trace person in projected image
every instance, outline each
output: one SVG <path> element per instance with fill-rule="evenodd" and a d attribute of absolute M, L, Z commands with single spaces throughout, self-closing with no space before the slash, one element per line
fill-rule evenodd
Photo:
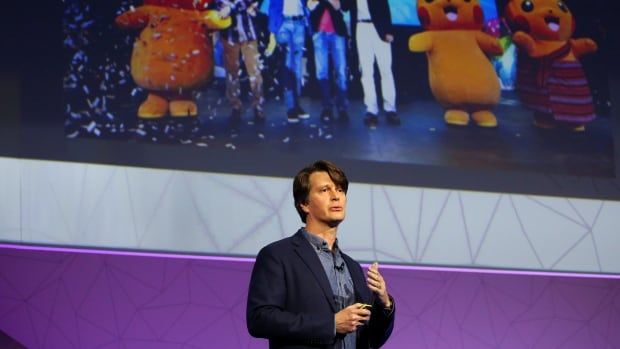
<path fill-rule="evenodd" d="M 284 66 L 280 73 L 282 82 L 284 87 L 284 98 L 287 110 L 287 121 L 294 124 L 300 122 L 300 119 L 308 119 L 309 115 L 300 105 L 303 64 L 302 60 L 303 56 L 306 34 L 309 30 L 308 17 L 308 10 L 302 0 L 270 0 L 269 4 L 268 19 L 268 27 L 270 34 L 268 47 L 265 54 L 269 57 L 277 45 L 279 45 L 284 54 Z"/>
<path fill-rule="evenodd" d="M 378 122 L 379 104 L 375 88 L 374 67 L 376 61 L 380 73 L 381 91 L 383 98 L 383 106 L 387 123 L 391 125 L 400 125 L 401 121 L 396 111 L 396 97 L 395 84 L 392 69 L 392 49 L 391 44 L 394 40 L 394 32 L 388 0 L 342 0 L 342 11 L 350 11 L 352 41 L 356 45 L 361 73 L 361 79 L 366 109 L 364 124 L 371 129 L 377 128 Z"/>
<path fill-rule="evenodd" d="M 250 281 L 246 317 L 249 333 L 255 337 L 268 338 L 270 348 L 378 348 L 388 340 L 394 326 L 395 310 L 394 300 L 388 292 L 387 284 L 375 262 L 365 275 L 359 263 L 340 250 L 337 236 L 338 226 L 345 218 L 347 198 L 348 181 L 344 172 L 330 161 L 318 161 L 298 172 L 293 182 L 294 203 L 300 217 L 305 226 L 291 236 L 265 246 L 258 254 Z"/>
<path fill-rule="evenodd" d="M 316 70 L 316 77 L 321 91 L 322 101 L 321 121 L 328 122 L 334 119 L 333 110 L 335 100 L 339 121 L 344 122 L 348 121 L 347 109 L 348 105 L 347 90 L 347 65 L 346 56 L 348 31 L 342 15 L 340 0 L 308 0 L 307 5 L 310 10 L 310 21 L 313 33 L 312 37 Z M 332 82 L 329 66 L 330 56 L 335 77 L 335 97 L 332 93 Z"/>
<path fill-rule="evenodd" d="M 226 69 L 226 95 L 232 107 L 230 119 L 233 123 L 240 121 L 242 113 L 242 102 L 240 97 L 241 91 L 239 72 L 240 68 L 239 59 L 241 55 L 249 78 L 254 116 L 254 122 L 259 123 L 264 123 L 265 119 L 263 108 L 264 101 L 262 88 L 261 59 L 258 49 L 257 32 L 254 21 L 258 4 L 255 0 L 215 0 L 222 18 L 231 17 L 232 21 L 231 26 L 221 31 L 220 34 L 223 42 L 224 62 Z"/>

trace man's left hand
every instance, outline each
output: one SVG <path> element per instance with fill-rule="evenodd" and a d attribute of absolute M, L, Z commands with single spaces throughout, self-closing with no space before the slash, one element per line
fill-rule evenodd
<path fill-rule="evenodd" d="M 389 296 L 386 283 L 379 271 L 379 267 L 377 261 L 369 267 L 367 274 L 367 285 L 372 292 L 374 292 L 384 306 L 384 307 L 389 309 L 392 305 Z"/>

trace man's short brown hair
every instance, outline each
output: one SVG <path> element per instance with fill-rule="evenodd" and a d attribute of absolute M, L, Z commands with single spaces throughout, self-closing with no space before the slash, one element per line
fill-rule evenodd
<path fill-rule="evenodd" d="M 341 188 L 346 193 L 348 189 L 348 180 L 343 170 L 341 169 L 331 162 L 324 160 L 320 160 L 302 169 L 295 177 L 293 183 L 293 188 L 294 204 L 297 211 L 301 218 L 302 222 L 306 223 L 306 213 L 302 210 L 301 205 L 307 203 L 310 187 L 310 174 L 317 172 L 326 172 L 337 187 Z"/>

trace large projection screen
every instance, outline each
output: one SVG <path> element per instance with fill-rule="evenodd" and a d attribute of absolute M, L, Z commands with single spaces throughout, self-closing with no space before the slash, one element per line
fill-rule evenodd
<path fill-rule="evenodd" d="M 17 80 L 15 94 L 20 96 L 19 111 L 4 119 L 2 156 L 62 160 L 202 171 L 288 177 L 303 165 L 318 158 L 329 158 L 350 168 L 352 180 L 371 183 L 592 198 L 617 199 L 620 195 L 617 177 L 617 125 L 616 108 L 618 79 L 616 36 L 604 1 L 569 3 L 577 25 L 573 38 L 592 38 L 599 50 L 581 57 L 597 118 L 586 124 L 584 133 L 572 131 L 573 124 L 560 122 L 551 129 L 533 126 L 535 112 L 523 103 L 517 89 L 516 50 L 503 14 L 506 4 L 501 1 L 480 1 L 485 20 L 482 32 L 500 44 L 505 52 L 500 56 L 488 55 L 501 89 L 499 101 L 491 108 L 499 120 L 496 128 L 478 127 L 473 120 L 466 126 L 448 126 L 444 120 L 444 106 L 430 90 L 428 55 L 409 51 L 408 40 L 413 35 L 423 33 L 413 2 L 390 0 L 395 39 L 391 46 L 396 90 L 396 104 L 401 125 L 389 125 L 381 112 L 377 129 L 368 129 L 362 121 L 365 111 L 356 51 L 348 50 L 348 122 L 323 122 L 320 117 L 321 107 L 320 89 L 316 79 L 312 42 L 308 37 L 305 52 L 301 104 L 311 117 L 295 125 L 287 122 L 279 71 L 284 53 L 277 50 L 268 58 L 264 52 L 269 36 L 264 3 L 255 17 L 263 75 L 266 123 L 254 123 L 248 95 L 248 79 L 241 64 L 241 93 L 246 105 L 240 121 L 234 123 L 229 116 L 231 108 L 226 97 L 221 41 L 218 33 L 204 33 L 205 39 L 213 43 L 213 79 L 184 93 L 196 102 L 199 111 L 195 117 L 138 118 L 137 111 L 151 91 L 139 86 L 132 77 L 132 52 L 141 29 L 121 28 L 115 19 L 123 13 L 135 11 L 143 4 L 139 1 L 120 1 L 71 0 L 58 3 L 47 3 L 29 10 L 29 23 L 14 23 L 20 30 L 16 44 L 20 49 L 9 53 L 19 68 L 19 77 L 3 74 L 3 81 Z"/>
<path fill-rule="evenodd" d="M 523 103 L 517 89 L 517 52 L 504 17 L 505 1 L 479 1 L 485 20 L 481 32 L 499 42 L 505 54 L 486 58 L 493 68 L 502 93 L 493 109 L 498 121 L 497 128 L 446 125 L 443 108 L 430 87 L 428 55 L 409 51 L 408 38 L 425 32 L 413 2 L 390 0 L 395 39 L 391 46 L 399 125 L 389 125 L 382 112 L 376 129 L 363 125 L 364 105 L 357 55 L 351 47 L 347 50 L 349 122 L 321 121 L 321 90 L 315 77 L 314 48 L 307 37 L 301 103 L 311 117 L 293 125 L 287 121 L 279 74 L 284 53 L 278 48 L 267 58 L 267 2 L 257 7 L 256 19 L 263 70 L 266 120 L 261 124 L 253 121 L 251 108 L 246 108 L 239 122 L 230 122 L 231 108 L 225 94 L 225 71 L 216 32 L 203 34 L 213 48 L 213 78 L 188 92 L 199 108 L 196 117 L 139 118 L 136 112 L 149 93 L 132 78 L 131 56 L 141 29 L 120 28 L 115 19 L 144 5 L 142 1 L 65 0 L 28 8 L 28 20 L 13 16 L 7 20 L 15 32 L 0 79 L 3 93 L 0 145 L 4 178 L 3 193 L 20 203 L 19 208 L 4 202 L 3 213 L 7 218 L 1 239 L 14 242 L 252 256 L 259 245 L 290 233 L 299 223 L 289 202 L 290 178 L 303 166 L 319 158 L 330 159 L 345 168 L 357 191 L 352 192 L 352 214 L 344 227 L 362 233 L 348 245 L 361 260 L 394 263 L 613 273 L 620 271 L 612 252 L 619 243 L 613 232 L 620 192 L 618 174 L 618 60 L 617 33 L 606 1 L 568 2 L 577 23 L 573 38 L 591 38 L 599 48 L 581 59 L 597 117 L 580 133 L 562 123 L 551 129 L 533 126 L 534 112 Z M 226 196 L 225 206 L 243 202 L 250 214 L 242 215 L 234 233 L 229 232 L 230 220 L 217 195 Z M 248 77 L 241 66 L 242 92 L 245 106 L 249 106 Z M 178 240 L 179 222 L 187 223 L 191 235 Z M 384 227 L 390 237 L 384 247 L 375 239 Z M 210 234 L 228 234 L 231 240 L 220 241 Z M 267 194 L 267 200 L 255 199 L 256 191 Z"/>

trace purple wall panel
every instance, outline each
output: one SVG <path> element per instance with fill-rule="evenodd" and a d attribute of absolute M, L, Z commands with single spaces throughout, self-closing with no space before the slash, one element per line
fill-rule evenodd
<path fill-rule="evenodd" d="M 0 330 L 30 348 L 267 348 L 266 341 L 250 338 L 245 327 L 245 304 L 251 263 L 188 257 L 165 258 L 153 256 L 142 256 L 19 250 L 5 247 L 0 249 Z M 395 331 L 385 348 L 620 348 L 620 279 L 613 279 L 528 275 L 509 275 L 465 272 L 393 269 L 384 266 L 384 273 L 389 283 L 389 289 L 396 299 L 398 310 Z"/>

